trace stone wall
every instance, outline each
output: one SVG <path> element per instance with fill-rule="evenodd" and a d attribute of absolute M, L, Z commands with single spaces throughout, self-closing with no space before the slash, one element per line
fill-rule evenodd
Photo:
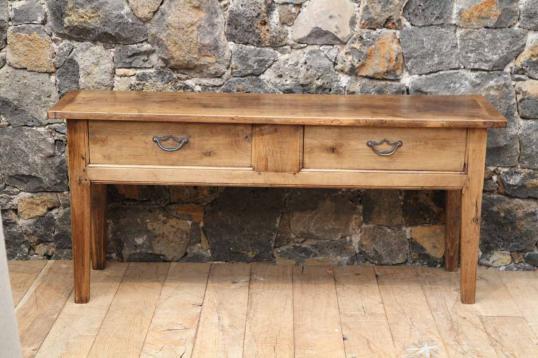
<path fill-rule="evenodd" d="M 59 258 L 70 257 L 69 202 L 65 157 L 65 123 L 46 119 L 46 109 L 68 91 L 75 89 L 103 89 L 157 91 L 193 91 L 361 94 L 483 94 L 509 119 L 509 128 L 490 131 L 484 201 L 481 261 L 487 265 L 527 268 L 538 265 L 538 0 L 97 0 L 0 0 L 0 200 L 10 258 Z M 401 264 L 411 262 L 436 265 L 443 261 L 444 201 L 443 192 L 193 188 L 110 186 L 109 229 L 109 256 L 124 260 L 203 260 L 274 261 Z"/>

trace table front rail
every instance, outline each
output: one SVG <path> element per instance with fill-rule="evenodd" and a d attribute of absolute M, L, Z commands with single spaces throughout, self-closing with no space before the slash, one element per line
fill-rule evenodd
<path fill-rule="evenodd" d="M 465 173 L 451 172 L 383 171 L 333 170 L 314 170 L 304 169 L 298 173 L 258 172 L 250 168 L 219 168 L 185 167 L 141 166 L 121 165 L 106 165 L 90 164 L 87 168 L 88 179 L 94 183 L 109 184 L 136 184 L 189 185 L 238 186 L 298 187 L 343 188 L 368 188 L 375 189 L 388 188 L 411 189 L 444 189 L 448 190 L 461 189 L 464 185 L 466 177 Z"/>

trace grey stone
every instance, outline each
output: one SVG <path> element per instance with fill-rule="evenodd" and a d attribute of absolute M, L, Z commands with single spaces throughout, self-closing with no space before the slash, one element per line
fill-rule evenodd
<path fill-rule="evenodd" d="M 220 6 L 217 0 L 166 0 L 150 23 L 150 41 L 156 49 L 159 57 L 169 68 L 193 75 L 213 77 L 218 77 L 224 74 L 229 63 L 230 51 L 224 32 L 225 20 Z M 177 21 L 181 18 L 185 21 Z"/>
<path fill-rule="evenodd" d="M 352 1 L 348 0 L 311 0 L 305 5 L 294 23 L 292 30 L 292 36 L 293 40 L 299 43 L 314 44 L 320 45 L 345 43 L 351 37 L 355 21 L 355 7 Z"/>
<path fill-rule="evenodd" d="M 116 49 L 114 58 L 115 58 L 116 67 L 121 68 L 151 68 L 152 66 L 151 56 L 155 51 L 150 44 L 138 44 L 136 45 L 128 45 L 120 46 Z"/>
<path fill-rule="evenodd" d="M 134 14 L 143 21 L 147 21 L 151 20 L 154 14 L 159 8 L 164 0 L 128 0 L 130 6 Z"/>
<path fill-rule="evenodd" d="M 40 24 L 44 23 L 45 19 L 45 12 L 43 7 L 40 1 L 32 0 L 25 0 L 21 1 L 16 1 L 12 2 L 12 11 L 11 20 L 13 25 L 28 24 Z"/>
<path fill-rule="evenodd" d="M 404 16 L 412 25 L 417 26 L 439 25 L 450 24 L 452 19 L 452 12 L 454 0 L 409 0 L 406 4 L 403 12 Z"/>
<path fill-rule="evenodd" d="M 512 29 L 491 29 L 463 30 L 459 33 L 460 59 L 462 65 L 466 68 L 473 69 L 496 70 L 502 70 L 522 52 L 525 47 L 527 34 L 524 30 L 510 28 Z"/>
<path fill-rule="evenodd" d="M 13 106 L 27 113 L 31 116 L 45 123 L 47 110 L 57 101 L 58 97 L 54 84 L 49 74 L 44 73 L 30 72 L 22 70 L 14 69 L 8 66 L 6 66 L 0 70 L 0 84 L 10 84 L 0 86 L 0 98 L 11 102 Z"/>
<path fill-rule="evenodd" d="M 519 138 L 520 138 L 521 147 L 520 164 L 524 167 L 529 168 L 538 169 L 538 121 L 532 120 L 528 120 L 526 121 L 522 121 L 521 126 Z"/>
<path fill-rule="evenodd" d="M 348 84 L 346 92 L 348 94 L 363 94 L 386 95 L 390 94 L 393 95 L 402 95 L 406 94 L 406 85 L 400 82 L 384 81 L 375 80 L 367 79 L 362 79 L 352 78 Z"/>
<path fill-rule="evenodd" d="M 488 154 L 487 161 L 488 165 L 512 166 L 517 164 L 519 153 L 519 141 L 517 135 L 517 120 L 515 94 L 509 74 L 501 72 L 480 72 L 458 71 L 449 71 L 413 78 L 409 88 L 411 94 L 436 94 L 441 95 L 478 94 L 483 95 L 504 115 L 509 119 L 508 128 L 490 130 L 488 138 Z"/>
<path fill-rule="evenodd" d="M 403 225 L 402 199 L 400 191 L 394 190 L 368 190 L 370 191 L 365 191 L 362 197 L 362 203 L 364 212 L 363 216 L 365 224 L 371 224 L 388 226 Z"/>
<path fill-rule="evenodd" d="M 7 184 L 28 192 L 49 191 L 67 191 L 67 180 L 66 165 L 64 156 L 65 144 L 56 138 L 50 130 L 43 128 L 37 129 L 24 127 L 16 128 L 0 128 L 0 143 L 10 150 L 0 152 L 0 177 L 4 177 Z"/>
<path fill-rule="evenodd" d="M 494 250 L 521 251 L 533 251 L 538 241 L 536 234 L 538 227 L 538 202 L 533 200 L 523 199 L 512 199 L 499 195 L 488 195 L 484 195 L 482 209 L 481 246 L 482 251 L 487 252 Z"/>
<path fill-rule="evenodd" d="M 6 44 L 6 38 L 8 26 L 9 18 L 8 4 L 8 0 L 0 0 L 0 50 L 4 48 Z"/>
<path fill-rule="evenodd" d="M 516 84 L 516 91 L 518 102 L 519 113 L 522 118 L 533 119 L 538 119 L 538 80 L 528 80 L 530 81 L 518 82 Z"/>
<path fill-rule="evenodd" d="M 276 235 L 277 228 L 284 197 L 284 191 L 276 189 L 260 189 L 226 188 L 221 195 L 206 208 L 203 228 L 210 246 L 211 253 L 214 260 L 223 261 L 265 261 L 273 259 L 272 251 Z"/>
<path fill-rule="evenodd" d="M 110 89 L 113 87 L 114 67 L 112 52 L 100 45 L 95 45 L 88 42 L 76 44 L 71 56 L 78 64 L 79 78 L 79 87 L 82 89 Z"/>
<path fill-rule="evenodd" d="M 538 30 L 538 0 L 522 0 L 520 7 L 521 9 L 519 25 L 522 28 L 533 30 Z"/>
<path fill-rule="evenodd" d="M 502 192 L 507 195 L 520 198 L 533 198 L 538 199 L 538 171 L 513 168 L 510 169 L 502 170 L 500 174 L 500 178 L 502 185 Z"/>
<path fill-rule="evenodd" d="M 6 57 L 4 53 L 0 53 L 0 69 L 2 69 L 6 63 Z"/>
<path fill-rule="evenodd" d="M 187 85 L 172 71 L 168 69 L 157 69 L 147 71 L 139 72 L 138 71 L 134 77 L 127 77 L 125 83 L 115 83 L 114 90 L 154 91 L 169 92 L 175 92 L 192 91 L 193 89 Z"/>
<path fill-rule="evenodd" d="M 538 37 L 528 43 L 525 49 L 518 57 L 515 62 L 514 72 L 518 74 L 522 74 L 534 79 L 538 79 Z"/>
<path fill-rule="evenodd" d="M 283 92 L 290 93 L 339 93 L 343 91 L 338 74 L 335 70 L 332 62 L 318 49 L 303 49 L 293 51 L 289 54 L 281 55 L 278 60 L 260 77 L 266 82 L 273 87 Z"/>
<path fill-rule="evenodd" d="M 405 27 L 400 34 L 400 39 L 405 61 L 406 67 L 411 74 L 425 74 L 438 71 L 459 68 L 458 45 L 455 28 L 451 27 L 445 27 L 434 26 L 430 27 Z"/>
<path fill-rule="evenodd" d="M 351 240 L 342 237 L 342 239 L 326 241 L 310 240 L 306 240 L 300 244 L 294 243 L 280 247 L 275 249 L 275 256 L 277 263 L 286 263 L 291 262 L 297 264 L 318 264 L 341 265 L 348 265 L 353 264 L 356 260 L 356 251 Z"/>
<path fill-rule="evenodd" d="M 408 226 L 412 226 L 438 224 L 444 222 L 445 192 L 443 191 L 425 191 L 405 190 L 403 193 L 403 212 L 405 224 Z"/>
<path fill-rule="evenodd" d="M 278 245 L 294 242 L 298 243 L 307 240 L 330 240 L 334 241 L 346 238 L 350 240 L 357 239 L 362 220 L 362 209 L 356 198 L 357 193 L 353 191 L 319 190 L 294 190 L 289 193 L 286 203 L 286 209 L 280 221 L 277 239 Z"/>
<path fill-rule="evenodd" d="M 252 76 L 248 76 L 250 77 L 231 78 L 227 80 L 221 88 L 220 92 L 232 93 L 236 92 L 247 93 L 275 93 L 279 91 L 269 85 L 263 80 L 258 77 Z"/>
<path fill-rule="evenodd" d="M 381 28 L 398 29 L 401 25 L 401 18 L 402 10 L 407 0 L 362 0 L 361 4 L 362 8 L 362 11 L 360 19 L 360 28 L 369 28 L 374 29 Z"/>
<path fill-rule="evenodd" d="M 29 257 L 30 249 L 30 242 L 25 238 L 17 221 L 17 217 L 15 211 L 9 210 L 2 210 L 2 219 L 5 238 L 5 242 L 8 259 L 12 260 L 19 259 L 26 259 Z"/>
<path fill-rule="evenodd" d="M 57 84 L 59 92 L 62 96 L 70 91 L 78 90 L 80 88 L 79 85 L 80 69 L 78 64 L 76 60 L 72 58 L 68 58 L 57 71 L 56 76 Z"/>
<path fill-rule="evenodd" d="M 71 42 L 65 41 L 64 41 L 57 47 L 54 62 L 55 67 L 57 68 L 61 67 L 71 54 L 74 48 L 74 46 Z"/>
<path fill-rule="evenodd" d="M 278 57 L 278 52 L 268 48 L 260 48 L 251 46 L 240 45 L 233 45 L 232 49 L 231 68 L 231 75 L 238 77 L 253 75 L 260 75 L 275 62 Z"/>
<path fill-rule="evenodd" d="M 517 23 L 519 15 L 519 4 L 518 0 L 497 0 L 493 1 L 489 0 L 456 0 L 456 5 L 457 23 L 460 27 L 471 28 L 481 28 L 483 27 L 494 28 L 511 27 Z"/>
<path fill-rule="evenodd" d="M 524 258 L 526 263 L 531 264 L 529 265 L 537 266 L 538 268 L 538 251 L 532 251 L 534 252 L 529 252 L 525 254 Z"/>
<path fill-rule="evenodd" d="M 18 106 L 10 100 L 4 97 L 0 97 L 0 118 L 7 123 L 13 127 L 28 126 L 38 126 L 41 124 L 41 120 L 37 118 L 22 108 Z"/>
<path fill-rule="evenodd" d="M 287 44 L 288 32 L 277 23 L 273 22 L 273 13 L 277 10 L 277 6 L 272 0 L 231 0 L 228 12 L 228 16 L 226 30 L 226 36 L 228 40 L 237 43 L 257 46 L 278 47 Z"/>
<path fill-rule="evenodd" d="M 396 32 L 392 31 L 380 31 L 362 30 L 349 41 L 337 58 L 337 69 L 348 74 L 380 79 L 399 79 L 403 73 L 404 65 L 402 50 Z"/>
<path fill-rule="evenodd" d="M 361 230 L 359 245 L 360 252 L 371 262 L 377 264 L 399 264 L 407 261 L 409 253 L 409 243 L 404 229 L 400 227 L 391 227 L 368 225 L 364 225 Z"/>
<path fill-rule="evenodd" d="M 6 239 L 6 246 L 9 259 L 29 259 L 36 256 L 48 259 L 67 259 L 71 258 L 70 212 L 69 208 L 58 208 L 38 218 L 29 220 L 17 220 L 13 211 L 4 211 L 4 220 Z"/>
<path fill-rule="evenodd" d="M 178 261 L 185 256 L 191 239 L 192 222 L 173 214 L 162 208 L 139 206 L 135 207 L 129 206 L 115 206 L 109 209 L 109 220 L 111 240 L 116 255 L 126 261 Z"/>
<path fill-rule="evenodd" d="M 126 1 L 106 0 L 47 0 L 48 13 L 50 24 L 54 32 L 63 36 L 78 40 L 111 43 L 129 44 L 143 41 L 147 39 L 147 30 L 143 22 L 134 16 Z"/>

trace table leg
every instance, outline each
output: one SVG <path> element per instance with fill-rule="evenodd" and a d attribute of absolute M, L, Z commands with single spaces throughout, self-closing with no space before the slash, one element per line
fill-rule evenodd
<path fill-rule="evenodd" d="M 485 129 L 469 130 L 468 138 L 467 171 L 467 180 L 462 190 L 461 207 L 461 274 L 460 281 L 461 299 L 462 303 L 470 304 L 475 303 L 477 266 L 478 262 L 478 253 L 480 234 L 481 212 L 482 193 L 484 176 L 487 132 Z"/>
<path fill-rule="evenodd" d="M 106 250 L 107 246 L 106 233 L 106 218 L 107 196 L 107 186 L 103 184 L 91 184 L 91 256 L 92 268 L 96 270 L 101 270 L 105 268 L 106 264 Z"/>
<path fill-rule="evenodd" d="M 461 225 L 461 190 L 450 190 L 446 192 L 446 201 L 445 250 L 445 269 L 452 272 L 457 270 L 459 255 L 459 248 Z"/>
<path fill-rule="evenodd" d="M 74 281 L 75 303 L 86 303 L 89 301 L 90 289 L 90 264 L 91 198 L 91 186 L 86 176 L 87 152 L 88 147 L 87 142 L 88 128 L 87 121 L 79 120 L 68 120 L 68 138 L 69 178 L 71 198 L 72 251 L 74 270 Z"/>

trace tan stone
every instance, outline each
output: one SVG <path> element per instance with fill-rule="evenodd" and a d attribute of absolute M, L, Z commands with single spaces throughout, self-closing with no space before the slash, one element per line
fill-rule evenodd
<path fill-rule="evenodd" d="M 23 219 L 30 219 L 42 216 L 48 212 L 49 210 L 60 206 L 60 202 L 56 194 L 38 194 L 32 196 L 24 197 L 18 200 L 17 208 L 19 217 Z"/>
<path fill-rule="evenodd" d="M 385 30 L 379 31 L 363 30 L 350 40 L 338 57 L 337 69 L 351 75 L 356 75 L 378 79 L 399 79 L 403 73 L 404 65 L 403 52 L 398 38 L 396 32 Z"/>
<path fill-rule="evenodd" d="M 129 0 L 129 5 L 135 15 L 143 21 L 147 21 L 151 20 L 154 14 L 159 8 L 163 0 Z"/>
<path fill-rule="evenodd" d="M 167 0 L 150 23 L 150 41 L 157 49 L 158 55 L 170 68 L 201 76 L 218 77 L 225 73 L 229 62 L 231 52 L 225 37 L 224 29 L 225 21 L 221 8 L 216 0 Z"/>
<path fill-rule="evenodd" d="M 386 78 L 386 73 L 393 73 L 397 76 L 402 76 L 404 63 L 402 51 L 398 40 L 395 33 L 387 32 L 379 37 L 373 46 L 368 49 L 366 59 L 357 69 L 357 75 L 376 78 Z"/>
<path fill-rule="evenodd" d="M 499 267 L 508 265 L 512 263 L 512 257 L 509 251 L 494 251 L 491 255 L 481 262 L 487 265 L 495 267 Z"/>
<path fill-rule="evenodd" d="M 15 27 L 10 29 L 7 36 L 8 43 L 7 60 L 10 65 L 16 68 L 20 68 L 38 72 L 54 72 L 55 68 L 53 64 L 54 51 L 52 41 L 48 35 L 40 26 L 30 25 L 24 25 Z"/>
<path fill-rule="evenodd" d="M 284 24 L 290 26 L 294 23 L 300 11 L 301 7 L 300 5 L 287 4 L 283 4 L 278 6 L 279 20 L 281 24 Z"/>
<path fill-rule="evenodd" d="M 467 8 L 461 10 L 459 14 L 459 21 L 461 25 L 466 26 L 471 26 L 480 23 L 495 21 L 499 17 L 501 13 L 500 9 L 497 6 L 497 0 L 484 0 Z"/>
<path fill-rule="evenodd" d="M 411 236 L 413 240 L 423 247 L 427 254 L 435 258 L 442 258 L 444 254 L 445 249 L 444 245 L 445 233 L 445 227 L 441 225 L 429 225 L 427 226 L 417 226 L 411 228 Z"/>
<path fill-rule="evenodd" d="M 204 207 L 200 205 L 190 204 L 186 204 L 184 205 L 179 205 L 174 208 L 176 213 L 182 215 L 188 216 L 191 220 L 199 224 L 203 222 L 204 212 Z"/>
<path fill-rule="evenodd" d="M 515 24 L 518 18 L 518 2 L 514 0 L 510 1 L 488 0 L 457 0 L 456 7 L 458 25 L 462 27 L 472 28 L 493 27 L 509 27 Z"/>
<path fill-rule="evenodd" d="M 304 8 L 296 19 L 292 29 L 292 36 L 294 40 L 301 43 L 314 44 L 330 44 L 345 43 L 351 36 L 353 30 L 351 26 L 355 11 L 354 4 L 348 0 L 311 0 Z"/>
<path fill-rule="evenodd" d="M 119 68 L 121 69 L 116 69 L 115 72 L 116 76 L 121 77 L 131 77 L 136 75 L 137 71 L 133 69 L 123 69 Z"/>

